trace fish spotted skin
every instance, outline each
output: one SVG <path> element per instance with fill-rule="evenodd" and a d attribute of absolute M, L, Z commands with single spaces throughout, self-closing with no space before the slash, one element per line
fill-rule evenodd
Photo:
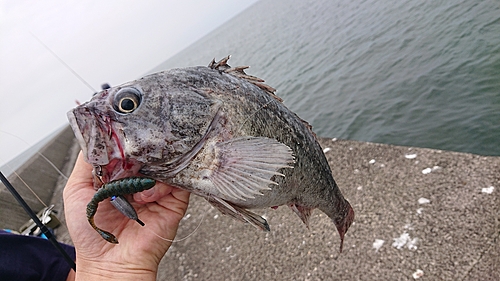
<path fill-rule="evenodd" d="M 99 170 L 99 175 L 104 182 L 142 174 L 202 196 L 223 213 L 264 230 L 270 230 L 266 220 L 247 209 L 288 205 L 308 227 L 308 219 L 313 209 L 318 208 L 332 219 L 343 241 L 344 235 L 354 219 L 354 213 L 349 203 L 342 195 L 332 176 L 329 165 L 310 125 L 288 109 L 274 93 L 274 89 L 264 84 L 263 80 L 246 74 L 243 67 L 231 68 L 227 63 L 228 57 L 218 62 L 213 61 L 208 67 L 193 67 L 170 70 L 149 75 L 137 80 L 105 90 L 95 95 L 90 101 L 79 106 L 68 113 L 70 123 L 81 146 L 86 160 Z"/>

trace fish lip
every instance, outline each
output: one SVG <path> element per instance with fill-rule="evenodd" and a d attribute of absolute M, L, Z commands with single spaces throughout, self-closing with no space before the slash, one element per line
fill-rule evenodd
<path fill-rule="evenodd" d="M 85 161 L 93 165 L 106 165 L 109 163 L 108 144 L 109 140 L 103 132 L 103 126 L 109 125 L 101 122 L 90 109 L 85 106 L 79 106 L 68 112 L 67 115 L 70 125 L 72 128 L 75 136 L 82 150 Z M 89 134 L 85 135 L 82 133 L 91 130 Z"/>
<path fill-rule="evenodd" d="M 78 123 L 74 111 L 77 109 L 74 109 L 67 112 L 67 117 L 69 121 L 69 125 L 70 125 L 74 133 L 75 137 L 78 142 L 83 153 L 84 158 L 88 163 L 88 152 L 86 143 L 82 133 L 82 131 L 78 125 Z"/>

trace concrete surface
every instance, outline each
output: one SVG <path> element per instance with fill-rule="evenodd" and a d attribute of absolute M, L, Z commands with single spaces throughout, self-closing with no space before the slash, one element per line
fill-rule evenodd
<path fill-rule="evenodd" d="M 413 274 L 421 270 L 423 275 L 419 280 L 500 280 L 499 212 L 500 208 L 500 157 L 483 157 L 469 154 L 350 141 L 334 141 L 322 138 L 322 147 L 331 149 L 326 154 L 337 182 L 346 198 L 350 201 L 356 213 L 355 223 L 346 235 L 343 254 L 338 253 L 339 238 L 333 225 L 321 211 L 316 211 L 310 222 L 310 232 L 287 207 L 281 207 L 277 210 L 267 209 L 256 212 L 268 217 L 271 233 L 265 233 L 221 215 L 197 197 L 193 196 L 190 210 L 178 238 L 182 238 L 193 231 L 205 212 L 206 216 L 200 227 L 193 236 L 174 245 L 163 259 L 159 280 L 413 280 Z M 378 250 L 373 246 L 377 239 L 384 241 Z M 407 159 L 405 155 L 417 154 L 415 159 Z M 432 172 L 426 174 L 421 172 L 430 167 Z M 492 194 L 481 191 L 489 191 L 493 185 Z"/>
<path fill-rule="evenodd" d="M 339 237 L 333 225 L 322 212 L 315 210 L 310 222 L 310 231 L 303 225 L 298 217 L 287 208 L 255 210 L 268 219 L 272 232 L 266 233 L 222 215 L 202 199 L 192 195 L 189 209 L 181 224 L 177 239 L 187 238 L 173 245 L 162 260 L 158 280 L 415 280 L 472 280 L 500 280 L 500 223 L 500 157 L 490 157 L 420 148 L 415 148 L 321 138 L 322 147 L 330 149 L 326 153 L 336 181 L 356 212 L 355 222 L 346 235 L 343 253 L 339 253 Z M 60 180 L 52 201 L 62 207 L 61 195 L 64 180 Z M 71 170 L 78 148 L 73 146 L 65 173 Z M 63 226 L 57 233 L 62 242 L 71 242 Z M 420 270 L 423 275 L 412 277 Z"/>
<path fill-rule="evenodd" d="M 56 169 L 49 164 L 49 160 L 57 169 L 62 169 L 68 161 L 69 154 L 68 153 L 69 148 L 73 146 L 74 140 L 73 132 L 69 126 L 59 133 L 50 141 L 41 148 L 38 153 L 33 156 L 16 170 L 17 174 L 6 175 L 10 182 L 33 210 L 37 212 L 44 208 L 51 200 L 53 196 L 55 188 L 60 176 Z M 26 222 L 30 219 L 23 209 L 4 185 L 0 181 L 0 229 L 7 228 L 17 230 Z M 44 204 L 41 203 L 25 184 L 32 188 Z"/>

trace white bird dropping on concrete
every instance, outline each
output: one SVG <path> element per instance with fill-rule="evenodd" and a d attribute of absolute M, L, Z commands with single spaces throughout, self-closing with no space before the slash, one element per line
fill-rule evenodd
<path fill-rule="evenodd" d="M 482 188 L 481 192 L 482 191 L 484 193 L 491 194 L 494 190 L 494 186 L 490 186 L 486 188 Z"/>
<path fill-rule="evenodd" d="M 405 245 L 407 246 L 409 250 L 416 250 L 417 248 L 416 244 L 417 244 L 418 239 L 416 238 L 411 239 L 410 235 L 406 232 L 404 232 L 400 237 L 392 239 L 394 240 L 394 241 L 392 245 L 394 247 L 398 249 L 398 250 L 402 249 Z"/>
<path fill-rule="evenodd" d="M 410 240 L 410 237 L 408 233 L 404 232 L 400 237 L 392 239 L 394 240 L 394 241 L 392 245 L 394 247 L 398 249 L 399 249 L 403 248 L 406 243 Z"/>
<path fill-rule="evenodd" d="M 424 197 L 418 199 L 418 201 L 419 204 L 429 204 L 430 202 L 430 200 L 426 198 L 422 198 Z"/>
<path fill-rule="evenodd" d="M 421 173 L 425 174 L 429 174 L 432 170 L 431 168 L 427 168 L 421 171 L 423 172 Z"/>
<path fill-rule="evenodd" d="M 416 246 L 418 239 L 416 238 L 412 238 L 414 239 L 409 240 L 407 244 L 408 249 L 411 250 L 416 250 L 417 248 L 417 244 Z"/>
<path fill-rule="evenodd" d="M 423 276 L 424 274 L 424 273 L 421 269 L 417 269 L 412 275 L 413 278 L 416 279 L 417 279 Z"/>
<path fill-rule="evenodd" d="M 441 167 L 437 166 L 432 167 L 434 168 L 427 168 L 423 170 L 422 171 L 423 174 L 428 174 L 434 171 L 441 169 Z"/>
<path fill-rule="evenodd" d="M 408 159 L 413 159 L 417 157 L 417 154 L 405 154 L 405 158 Z"/>
<path fill-rule="evenodd" d="M 374 247 L 377 253 L 378 251 L 381 247 L 382 247 L 385 242 L 384 240 L 380 239 L 375 239 L 375 242 L 373 244 L 373 249 Z"/>

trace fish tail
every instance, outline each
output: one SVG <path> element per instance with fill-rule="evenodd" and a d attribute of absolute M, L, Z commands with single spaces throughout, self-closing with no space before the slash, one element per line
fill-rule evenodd
<path fill-rule="evenodd" d="M 347 232 L 353 221 L 354 221 L 355 215 L 354 211 L 351 206 L 347 200 L 344 200 L 345 204 L 340 208 L 339 209 L 340 211 L 336 218 L 331 218 L 334 223 L 337 229 L 340 236 L 341 241 L 340 246 L 340 253 L 342 253 L 344 237 L 346 232 Z"/>

